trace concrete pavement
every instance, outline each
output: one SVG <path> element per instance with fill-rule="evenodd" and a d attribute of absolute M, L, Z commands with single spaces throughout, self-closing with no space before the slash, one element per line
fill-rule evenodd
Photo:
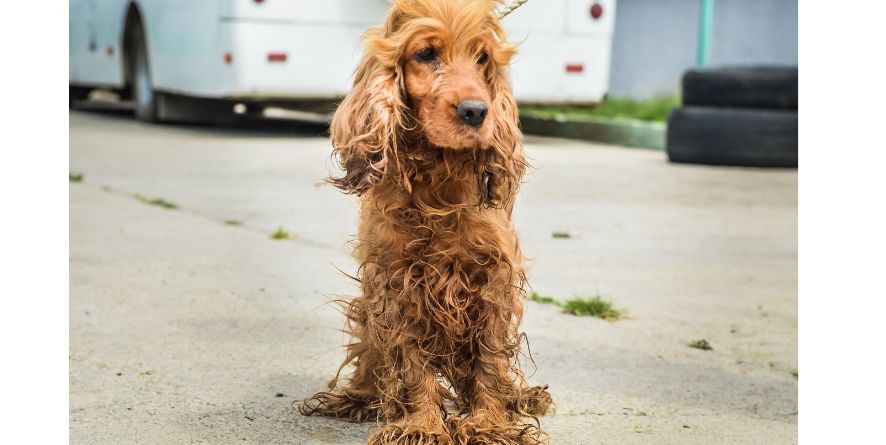
<path fill-rule="evenodd" d="M 84 182 L 70 184 L 70 442 L 80 444 L 237 443 L 362 444 L 372 426 L 299 416 L 289 404 L 322 388 L 342 358 L 342 318 L 327 300 L 356 290 L 335 268 L 354 271 L 346 242 L 356 227 L 356 200 L 319 183 L 331 167 L 328 140 L 308 134 L 250 128 L 228 129 L 144 125 L 124 116 L 71 112 L 70 170 L 84 173 Z M 662 153 L 551 139 L 529 138 L 527 149 L 535 169 L 526 177 L 515 215 L 526 255 L 531 257 L 530 282 L 535 291 L 562 299 L 599 294 L 630 314 L 628 319 L 612 322 L 562 314 L 554 307 L 528 301 L 524 324 L 538 369 L 529 382 L 548 383 L 558 405 L 557 414 L 540 419 L 555 444 L 791 444 L 797 440 L 797 171 L 716 168 L 667 164 Z M 151 206 L 132 195 L 176 203 L 177 211 Z M 280 226 L 296 235 L 293 240 L 273 241 L 268 236 Z M 713 351 L 689 348 L 688 342 L 706 338 Z M 552 231 L 569 231 L 570 239 L 553 239 Z"/>

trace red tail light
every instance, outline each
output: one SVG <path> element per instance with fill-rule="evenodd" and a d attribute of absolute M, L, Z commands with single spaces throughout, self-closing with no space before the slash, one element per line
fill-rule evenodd
<path fill-rule="evenodd" d="M 287 60 L 287 53 L 283 52 L 270 52 L 267 57 L 269 62 L 286 62 Z"/>
<path fill-rule="evenodd" d="M 584 69 L 584 68 L 583 64 L 575 63 L 571 63 L 573 64 L 567 64 L 565 68 L 567 73 L 582 73 Z"/>
<path fill-rule="evenodd" d="M 593 4 L 590 10 L 590 14 L 593 19 L 598 19 L 602 16 L 603 12 L 603 8 L 601 4 L 597 3 L 596 3 L 594 4 Z"/>

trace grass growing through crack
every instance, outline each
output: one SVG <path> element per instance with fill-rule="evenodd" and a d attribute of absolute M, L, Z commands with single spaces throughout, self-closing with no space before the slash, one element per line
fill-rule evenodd
<path fill-rule="evenodd" d="M 555 231 L 553 232 L 552 233 L 552 238 L 557 239 L 568 239 L 572 238 L 571 234 L 569 232 L 563 231 Z"/>
<path fill-rule="evenodd" d="M 609 321 L 617 320 L 622 317 L 621 311 L 614 309 L 611 301 L 604 300 L 599 296 L 595 296 L 591 298 L 574 298 L 566 301 L 563 305 L 563 312 L 572 314 L 578 316 L 591 316 L 603 319 Z"/>
<path fill-rule="evenodd" d="M 138 200 L 146 204 L 151 205 L 158 206 L 167 209 L 178 209 L 179 207 L 175 204 L 162 198 L 152 198 L 154 199 L 147 198 L 141 195 L 135 194 L 134 197 Z"/>
<path fill-rule="evenodd" d="M 560 305 L 553 297 L 549 296 L 544 296 L 534 291 L 530 293 L 529 300 L 537 302 L 543 304 L 553 304 L 558 306 Z"/>
<path fill-rule="evenodd" d="M 609 321 L 614 321 L 623 318 L 624 313 L 614 308 L 612 302 L 604 300 L 599 296 L 595 296 L 591 298 L 584 298 L 576 297 L 563 302 L 558 301 L 554 297 L 543 295 L 534 291 L 529 294 L 529 300 L 543 304 L 551 304 L 560 307 L 563 313 L 579 316 L 590 316 L 600 318 Z"/>
<path fill-rule="evenodd" d="M 243 225 L 242 221 L 236 220 L 225 220 L 224 223 L 225 225 L 232 226 L 241 226 Z"/>
<path fill-rule="evenodd" d="M 292 238 L 292 235 L 281 227 L 278 227 L 278 228 L 275 232 L 271 234 L 270 238 L 276 240 L 287 240 Z"/>
<path fill-rule="evenodd" d="M 73 182 L 77 183 L 82 182 L 83 178 L 84 177 L 82 173 L 69 172 L 69 182 Z"/>

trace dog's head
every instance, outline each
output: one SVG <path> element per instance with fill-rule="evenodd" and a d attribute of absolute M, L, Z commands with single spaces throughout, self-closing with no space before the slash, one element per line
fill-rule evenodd
<path fill-rule="evenodd" d="M 490 151 L 483 158 L 523 162 L 513 159 L 521 144 L 516 107 L 509 84 L 507 70 L 515 49 L 507 44 L 505 33 L 495 13 L 501 2 L 494 0 L 395 0 L 384 25 L 369 30 L 364 38 L 364 55 L 356 71 L 353 89 L 336 111 L 331 130 L 333 146 L 346 175 L 333 180 L 334 184 L 350 193 L 361 194 L 382 179 L 404 144 L 415 138 L 423 138 L 425 143 L 440 150 L 459 150 L 476 149 Z"/>

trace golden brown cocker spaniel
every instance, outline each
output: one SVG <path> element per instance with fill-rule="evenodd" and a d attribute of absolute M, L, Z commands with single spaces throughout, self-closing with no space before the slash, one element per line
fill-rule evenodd
<path fill-rule="evenodd" d="M 500 444 L 537 444 L 547 441 L 536 421 L 553 403 L 545 387 L 529 387 L 517 363 L 522 335 L 518 330 L 523 309 L 525 275 L 518 241 L 511 219 L 515 195 L 526 167 L 516 106 L 508 80 L 508 65 L 515 54 L 495 13 L 501 2 L 490 0 L 395 0 L 384 25 L 370 29 L 364 38 L 365 52 L 356 72 L 353 88 L 336 112 L 330 129 L 335 155 L 345 175 L 329 180 L 339 188 L 362 198 L 358 241 L 355 253 L 361 265 L 358 274 L 363 294 L 344 305 L 352 340 L 343 366 L 356 366 L 350 378 L 330 382 L 330 392 L 320 392 L 304 402 L 299 411 L 356 421 L 384 422 L 369 438 L 369 444 Z"/>

